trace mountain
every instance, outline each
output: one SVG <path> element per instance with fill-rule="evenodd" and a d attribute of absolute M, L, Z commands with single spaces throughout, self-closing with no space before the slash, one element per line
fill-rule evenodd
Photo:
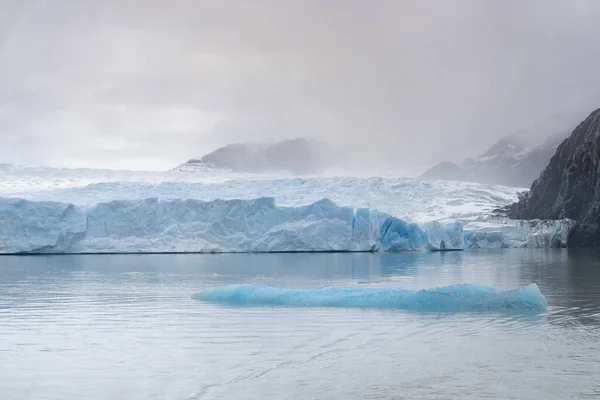
<path fill-rule="evenodd" d="M 509 207 L 508 214 L 511 218 L 526 219 L 558 219 L 567 218 L 575 220 L 577 223 L 568 241 L 568 246 L 579 247 L 595 247 L 600 246 L 600 108 L 592 113 L 581 123 L 577 126 L 570 136 L 561 143 L 547 166 L 531 187 L 530 192 L 523 196 L 520 201 Z"/>
<path fill-rule="evenodd" d="M 220 148 L 198 159 L 192 159 L 178 167 L 179 170 L 190 170 L 212 168 L 225 169 L 237 172 L 262 173 L 269 172 L 285 172 L 295 174 L 308 174 L 322 172 L 329 164 L 328 150 L 326 144 L 301 138 L 297 138 L 271 143 L 235 143 Z"/>
<path fill-rule="evenodd" d="M 436 179 L 474 182 L 490 184 L 497 184 L 516 187 L 529 187 L 534 180 L 538 177 L 540 172 L 547 164 L 566 134 L 559 133 L 549 137 L 540 144 L 534 144 L 516 135 L 508 136 L 498 141 L 486 151 L 474 159 L 468 159 L 461 163 L 443 162 L 433 167 L 420 176 L 420 180 L 436 180 Z"/>

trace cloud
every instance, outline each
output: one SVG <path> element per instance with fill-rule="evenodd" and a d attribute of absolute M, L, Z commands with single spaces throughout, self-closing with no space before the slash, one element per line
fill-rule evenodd
<path fill-rule="evenodd" d="M 16 7 L 10 2 L 0 2 L 0 36 L 4 38 L 0 58 L 0 161 L 9 162 L 138 168 L 166 168 L 230 142 L 308 136 L 333 142 L 343 156 L 360 165 L 414 172 L 442 159 L 459 160 L 478 152 L 500 137 L 565 111 L 577 119 L 600 104 L 598 64 L 600 60 L 600 4 L 594 0 L 565 2 L 560 0 L 468 0 L 423 2 L 400 0 L 349 1 L 241 0 L 204 1 L 110 0 L 101 1 L 32 0 Z"/>

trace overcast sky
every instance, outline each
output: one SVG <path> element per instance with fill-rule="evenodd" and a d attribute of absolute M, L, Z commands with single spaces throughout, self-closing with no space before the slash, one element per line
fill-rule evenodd
<path fill-rule="evenodd" d="M 302 136 L 332 141 L 342 154 L 359 164 L 384 166 L 404 171 L 414 171 L 445 159 L 456 161 L 479 152 L 500 137 L 561 113 L 581 118 L 600 105 L 600 0 L 212 0 L 0 0 L 0 161 L 25 164 L 146 169 L 165 169 L 234 141 L 268 140 Z"/>

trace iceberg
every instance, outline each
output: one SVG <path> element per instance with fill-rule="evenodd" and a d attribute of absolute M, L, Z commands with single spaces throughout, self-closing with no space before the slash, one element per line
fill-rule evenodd
<path fill-rule="evenodd" d="M 207 202 L 196 200 L 163 200 L 153 199 L 107 202 L 84 208 L 73 205 L 53 202 L 35 202 L 17 199 L 0 199 L 0 254 L 25 253 L 143 253 L 166 252 L 264 252 L 398 251 L 463 249 L 462 226 L 457 224 L 444 225 L 434 222 L 422 225 L 405 221 L 387 214 L 364 208 L 339 207 L 327 198 L 306 206 L 292 207 L 278 207 L 273 198 L 264 197 L 252 200 L 218 200 Z"/>
<path fill-rule="evenodd" d="M 424 290 L 353 288 L 291 289 L 269 286 L 226 286 L 209 289 L 195 295 L 194 298 L 201 301 L 242 306 L 326 307 L 363 308 L 446 311 L 524 310 L 541 311 L 547 310 L 547 301 L 536 284 L 532 283 L 519 289 L 507 291 L 498 291 L 492 288 L 473 284 L 464 284 Z"/>

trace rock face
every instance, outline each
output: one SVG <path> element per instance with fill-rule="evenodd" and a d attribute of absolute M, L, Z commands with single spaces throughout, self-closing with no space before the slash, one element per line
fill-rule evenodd
<path fill-rule="evenodd" d="M 433 167 L 420 176 L 419 179 L 428 180 L 436 179 L 473 182 L 489 184 L 496 184 L 517 187 L 529 187 L 550 160 L 558 145 L 567 134 L 560 133 L 551 136 L 534 144 L 518 135 L 507 136 L 494 144 L 487 151 L 475 158 L 466 160 L 459 164 L 448 162 L 443 162 Z"/>
<path fill-rule="evenodd" d="M 568 218 L 577 222 L 569 238 L 568 245 L 572 247 L 593 247 L 600 246 L 600 111 L 599 108 L 575 128 L 572 134 L 560 144 L 555 154 L 551 159 L 549 164 L 533 184 L 529 193 L 523 196 L 520 201 L 509 207 L 508 214 L 511 218 L 526 219 L 559 219 Z"/>

